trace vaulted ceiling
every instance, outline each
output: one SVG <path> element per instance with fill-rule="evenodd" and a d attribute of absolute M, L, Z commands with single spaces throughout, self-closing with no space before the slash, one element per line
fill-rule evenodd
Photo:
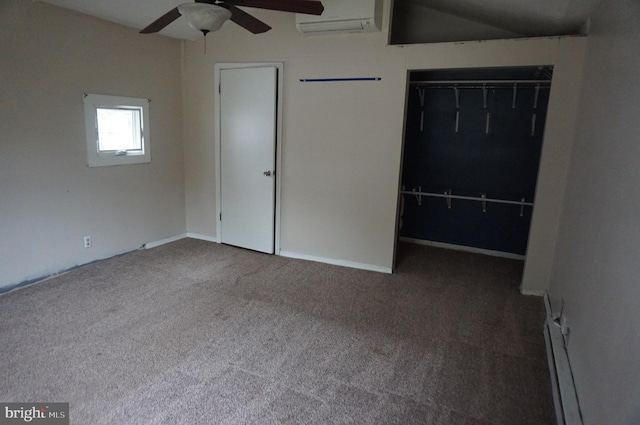
<path fill-rule="evenodd" d="M 394 0 L 393 15 L 390 44 L 404 44 L 461 41 L 587 34 L 589 17 L 601 0 L 421 0 Z"/>
<path fill-rule="evenodd" d="M 556 35 L 576 34 L 580 32 L 600 0 L 454 0 L 409 0 L 409 3 L 419 6 L 429 8 L 466 19 L 482 23 L 527 36 Z"/>
<path fill-rule="evenodd" d="M 411 32 L 411 27 L 451 27 L 451 25 L 465 25 L 476 30 L 466 32 L 462 36 L 442 30 L 440 36 L 432 40 L 416 40 L 412 42 L 447 41 L 460 41 L 455 38 L 502 38 L 574 34 L 583 32 L 589 15 L 601 0 L 395 0 L 394 19 L 394 27 L 403 25 L 402 32 L 407 34 Z M 186 0 L 39 0 L 48 3 L 74 10 L 106 20 L 118 23 L 138 29 L 142 29 L 157 18 Z M 183 19 L 178 19 L 160 33 L 170 37 L 192 40 L 198 38 L 200 34 L 189 27 Z M 490 29 L 493 36 L 482 37 L 483 29 Z M 402 10 L 412 18 L 399 21 Z M 417 9 L 423 13 L 406 13 Z"/>
<path fill-rule="evenodd" d="M 102 19 L 138 29 L 142 29 L 167 12 L 178 5 L 187 1 L 183 0 L 38 0 L 40 1 L 76 11 Z M 192 40 L 202 37 L 201 33 L 189 27 L 184 19 L 178 19 L 159 33 L 170 37 L 188 40 Z"/>

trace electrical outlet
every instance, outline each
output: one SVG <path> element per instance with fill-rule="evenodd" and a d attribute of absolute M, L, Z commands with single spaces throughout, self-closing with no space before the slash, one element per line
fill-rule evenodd
<path fill-rule="evenodd" d="M 86 235 L 85 237 L 84 235 L 84 248 L 88 248 L 92 247 L 92 240 L 90 235 Z"/>

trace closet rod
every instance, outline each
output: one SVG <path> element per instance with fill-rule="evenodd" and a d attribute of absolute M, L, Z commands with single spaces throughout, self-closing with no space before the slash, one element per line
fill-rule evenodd
<path fill-rule="evenodd" d="M 520 84 L 530 84 L 534 85 L 538 84 L 543 85 L 550 85 L 552 81 L 548 80 L 425 80 L 421 81 L 410 81 L 410 84 L 420 85 L 424 85 L 463 84 L 495 84 L 505 85 Z"/>
<path fill-rule="evenodd" d="M 435 197 L 451 199 L 471 200 L 476 201 L 488 202 L 508 204 L 514 205 L 518 205 L 533 206 L 534 203 L 518 201 L 507 200 L 497 199 L 478 197 L 458 195 L 425 192 L 411 191 L 401 191 L 402 194 Z"/>

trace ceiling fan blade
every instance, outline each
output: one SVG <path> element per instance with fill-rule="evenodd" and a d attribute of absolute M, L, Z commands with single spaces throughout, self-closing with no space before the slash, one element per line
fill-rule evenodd
<path fill-rule="evenodd" d="M 160 31 L 170 24 L 182 15 L 179 12 L 177 7 L 174 8 L 162 16 L 145 28 L 139 32 L 145 34 L 150 33 L 154 33 Z"/>
<path fill-rule="evenodd" d="M 281 11 L 317 15 L 321 15 L 324 9 L 324 7 L 320 1 L 308 0 L 226 0 L 226 3 L 241 6 L 274 10 Z"/>
<path fill-rule="evenodd" d="M 233 5 L 229 3 L 219 3 L 218 5 L 228 9 L 233 13 L 230 20 L 251 32 L 254 34 L 262 33 L 270 30 L 272 28 L 270 26 L 256 18 Z"/>

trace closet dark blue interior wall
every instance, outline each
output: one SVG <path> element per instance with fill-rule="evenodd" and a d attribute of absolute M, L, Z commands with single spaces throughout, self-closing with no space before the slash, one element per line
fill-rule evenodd
<path fill-rule="evenodd" d="M 494 68 L 411 72 L 407 106 L 402 178 L 401 237 L 522 255 L 526 253 L 531 218 L 535 193 L 549 94 L 552 67 L 528 67 L 524 68 Z M 482 202 L 482 195 L 491 200 L 517 202 L 513 204 L 498 202 Z M 476 199 L 457 199 L 457 195 Z M 453 195 L 447 199 L 445 192 Z"/>

